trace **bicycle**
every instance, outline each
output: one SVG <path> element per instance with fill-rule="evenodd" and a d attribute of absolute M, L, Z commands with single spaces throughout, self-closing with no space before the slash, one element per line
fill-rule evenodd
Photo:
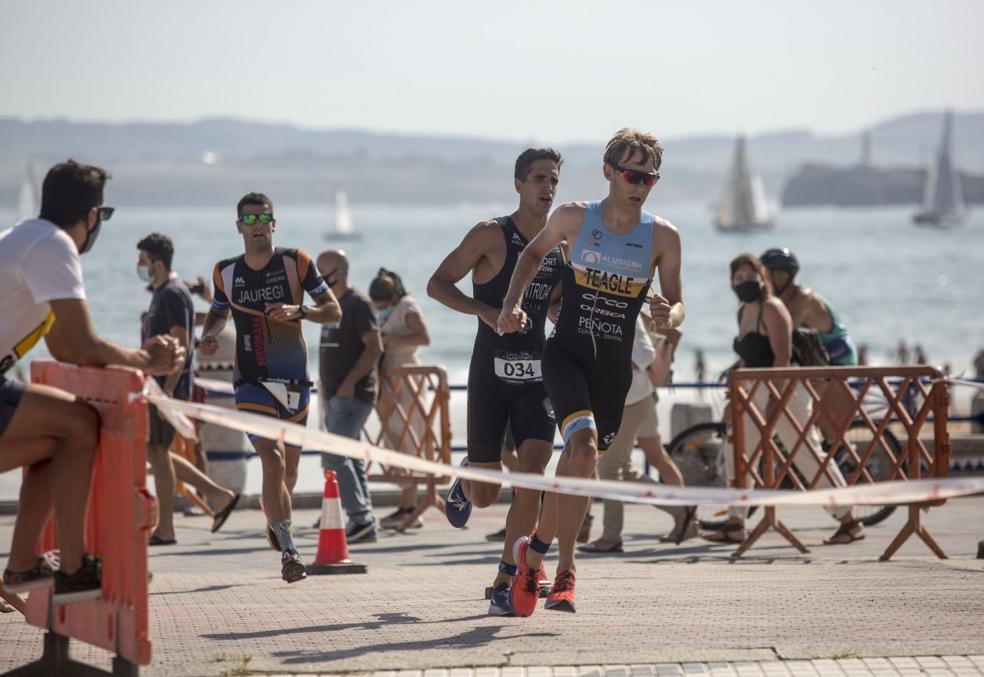
<path fill-rule="evenodd" d="M 699 423 L 686 429 L 673 438 L 665 447 L 683 476 L 685 486 L 727 487 L 726 462 L 722 452 L 728 435 L 724 421 Z M 894 464 L 881 444 L 877 444 L 866 465 L 866 469 L 874 481 L 890 480 Z M 859 458 L 864 458 L 874 441 L 872 431 L 860 417 L 852 423 L 845 436 L 854 446 Z M 700 527 L 706 530 L 716 530 L 724 525 L 727 515 L 727 506 L 717 505 L 698 506 L 697 520 Z M 896 509 L 895 505 L 876 506 L 855 506 L 854 515 L 866 526 L 872 526 L 886 520 Z M 834 460 L 845 477 L 850 477 L 856 470 L 854 459 L 846 449 L 840 448 L 835 456 Z M 898 458 L 904 451 L 900 442 L 887 427 L 882 434 L 882 438 L 894 457 Z M 793 489 L 793 482 L 788 477 L 783 480 L 782 489 Z M 752 515 L 758 506 L 751 506 L 747 515 Z"/>

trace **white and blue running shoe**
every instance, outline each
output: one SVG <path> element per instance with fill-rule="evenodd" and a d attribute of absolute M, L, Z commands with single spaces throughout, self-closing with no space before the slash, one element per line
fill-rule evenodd
<path fill-rule="evenodd" d="M 508 582 L 501 583 L 492 590 L 490 605 L 488 612 L 488 616 L 513 616 L 515 615 L 511 605 L 510 596 L 510 586 Z"/>

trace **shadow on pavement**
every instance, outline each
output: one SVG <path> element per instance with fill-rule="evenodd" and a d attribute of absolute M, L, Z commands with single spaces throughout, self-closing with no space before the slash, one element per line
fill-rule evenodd
<path fill-rule="evenodd" d="M 496 637 L 497 633 L 506 626 L 501 625 L 477 627 L 459 634 L 427 640 L 415 640 L 404 642 L 387 642 L 332 651 L 285 651 L 272 653 L 274 657 L 282 659 L 285 664 L 300 664 L 342 661 L 374 653 L 414 652 L 433 649 L 442 651 L 472 649 L 486 645 L 498 640 L 507 640 L 511 642 L 517 638 L 556 637 L 557 633 L 520 633 L 506 637 Z M 440 623 L 454 622 L 454 620 L 434 621 Z M 506 660 L 505 650 L 502 659 Z"/>

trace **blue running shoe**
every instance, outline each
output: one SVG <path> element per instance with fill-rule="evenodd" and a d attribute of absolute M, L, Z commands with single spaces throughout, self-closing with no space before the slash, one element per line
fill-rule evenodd
<path fill-rule="evenodd" d="M 472 504 L 466 497 L 464 493 L 460 478 L 456 478 L 452 484 L 445 503 L 446 516 L 449 522 L 453 527 L 460 528 L 464 527 L 467 523 L 470 517 L 472 509 Z M 466 467 L 468 463 L 467 457 L 461 461 L 461 467 Z"/>
<path fill-rule="evenodd" d="M 515 615 L 511 605 L 510 596 L 510 587 L 508 582 L 503 582 L 494 588 L 491 594 L 490 606 L 488 612 L 488 616 L 510 617 Z"/>

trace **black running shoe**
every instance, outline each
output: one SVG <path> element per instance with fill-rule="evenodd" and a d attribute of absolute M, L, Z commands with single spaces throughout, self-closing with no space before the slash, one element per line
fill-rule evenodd
<path fill-rule="evenodd" d="M 367 524 L 361 525 L 352 523 L 347 527 L 345 536 L 347 544 L 360 543 L 373 543 L 377 541 L 377 531 L 375 522 L 371 522 Z"/>
<path fill-rule="evenodd" d="M 100 558 L 83 555 L 82 564 L 75 573 L 67 575 L 60 571 L 54 572 L 54 590 L 52 601 L 56 604 L 66 604 L 99 598 L 101 594 L 101 584 L 102 565 Z"/>
<path fill-rule="evenodd" d="M 289 552 L 285 551 L 282 555 L 282 578 L 288 583 L 296 582 L 307 578 L 306 568 L 297 552 Z"/>
<path fill-rule="evenodd" d="M 37 557 L 35 566 L 25 571 L 13 571 L 7 568 L 3 574 L 3 591 L 12 594 L 20 594 L 49 587 L 53 584 L 53 578 L 54 570 L 49 561 L 43 557 Z"/>

